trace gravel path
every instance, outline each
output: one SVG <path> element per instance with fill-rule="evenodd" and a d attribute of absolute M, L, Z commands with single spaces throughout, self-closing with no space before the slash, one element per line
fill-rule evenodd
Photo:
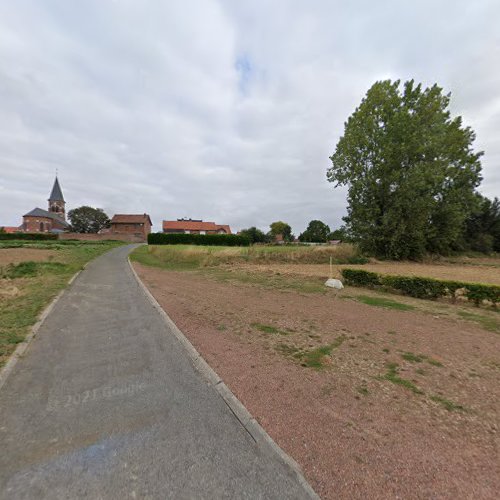
<path fill-rule="evenodd" d="M 280 446 L 300 464 L 311 484 L 321 497 L 333 499 L 447 498 L 495 499 L 500 488 L 499 458 L 500 440 L 500 336 L 466 321 L 448 318 L 443 304 L 442 314 L 429 315 L 413 311 L 394 311 L 361 304 L 352 300 L 333 299 L 332 294 L 307 294 L 275 290 L 233 282 L 220 282 L 195 273 L 178 273 L 137 265 L 138 273 L 160 303 L 204 357 Z M 308 350 L 331 344 L 338 345 L 324 360 L 325 369 L 316 370 L 302 366 L 293 349 Z M 390 363 L 397 363 L 398 377 L 414 385 L 419 393 L 385 378 Z"/>

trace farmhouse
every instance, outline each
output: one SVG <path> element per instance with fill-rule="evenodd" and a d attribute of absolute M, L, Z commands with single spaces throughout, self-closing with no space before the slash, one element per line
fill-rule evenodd
<path fill-rule="evenodd" d="M 106 234 L 117 235 L 132 235 L 138 237 L 143 241 L 147 241 L 147 236 L 151 231 L 152 222 L 149 215 L 144 213 L 145 214 L 115 214 L 111 220 L 110 227 Z"/>
<path fill-rule="evenodd" d="M 202 220 L 192 219 L 178 219 L 175 221 L 163 221 L 163 233 L 196 234 L 232 234 L 229 225 L 220 225 L 213 222 L 205 222 Z"/>
<path fill-rule="evenodd" d="M 25 232 L 62 232 L 69 229 L 69 225 L 66 221 L 65 214 L 65 202 L 57 176 L 56 176 L 52 190 L 48 200 L 48 211 L 37 207 L 24 215 L 22 229 Z"/>

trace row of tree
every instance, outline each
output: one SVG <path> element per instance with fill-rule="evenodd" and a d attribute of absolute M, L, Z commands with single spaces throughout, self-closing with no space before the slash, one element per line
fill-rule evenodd
<path fill-rule="evenodd" d="M 283 221 L 277 221 L 270 224 L 270 230 L 266 233 L 255 227 L 254 226 L 240 231 L 240 234 L 248 237 L 252 243 L 272 243 L 281 239 L 285 242 L 290 242 L 295 240 L 291 226 Z M 323 243 L 332 240 L 345 240 L 349 238 L 344 229 L 339 229 L 332 232 L 327 224 L 318 220 L 312 220 L 304 232 L 299 235 L 298 240 L 302 242 L 308 242 Z"/>
<path fill-rule="evenodd" d="M 401 86 L 400 82 L 387 80 L 375 83 L 346 123 L 344 131 L 331 158 L 332 166 L 327 173 L 328 180 L 338 186 L 348 186 L 348 201 L 345 231 L 353 240 L 358 241 L 364 252 L 384 258 L 399 259 L 419 259 L 426 254 L 448 254 L 455 251 L 473 250 L 485 252 L 500 251 L 500 208 L 498 199 L 489 200 L 477 192 L 481 179 L 481 159 L 483 152 L 474 152 L 475 133 L 469 126 L 463 126 L 462 117 L 452 117 L 449 110 L 450 98 L 437 84 L 426 89 L 410 80 Z"/>

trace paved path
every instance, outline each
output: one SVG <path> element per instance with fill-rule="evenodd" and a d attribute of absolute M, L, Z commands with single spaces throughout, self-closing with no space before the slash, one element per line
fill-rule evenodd
<path fill-rule="evenodd" d="M 0 499 L 83 498 L 102 499 L 157 498 L 307 498 L 307 494 L 294 473 L 269 445 L 254 440 L 233 414 L 220 396 L 193 367 L 183 348 L 142 292 L 131 272 L 126 259 L 131 247 L 120 247 L 96 259 L 80 275 L 49 315 L 25 354 L 18 362 L 0 392 Z"/>

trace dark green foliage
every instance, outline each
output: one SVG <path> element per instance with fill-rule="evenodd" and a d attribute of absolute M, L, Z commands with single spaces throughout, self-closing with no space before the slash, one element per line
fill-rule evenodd
<path fill-rule="evenodd" d="M 378 274 L 376 273 L 363 270 L 351 269 L 343 269 L 342 274 L 347 284 L 364 287 L 375 287 L 381 285 L 380 279 Z"/>
<path fill-rule="evenodd" d="M 250 246 L 250 241 L 248 237 L 240 235 L 214 234 L 209 234 L 205 235 L 197 234 L 155 233 L 148 234 L 148 244 L 153 245 L 174 245 L 178 244 L 195 245 L 224 246 Z"/>
<path fill-rule="evenodd" d="M 343 226 L 331 232 L 328 236 L 328 240 L 339 240 L 343 242 L 354 242 L 354 240 L 350 234 L 345 226 Z"/>
<path fill-rule="evenodd" d="M 494 285 L 449 281 L 423 277 L 403 276 L 384 275 L 362 270 L 354 269 L 343 269 L 342 274 L 346 284 L 354 286 L 373 288 L 384 288 L 396 290 L 410 296 L 423 299 L 436 299 L 442 297 L 448 297 L 454 299 L 458 290 L 463 290 L 463 294 L 469 301 L 474 302 L 477 306 L 481 305 L 484 301 L 488 302 L 495 306 L 500 302 L 500 286 Z"/>
<path fill-rule="evenodd" d="M 293 240 L 292 229 L 290 225 L 282 221 L 277 221 L 270 224 L 270 229 L 269 236 L 274 240 L 278 235 L 282 235 L 284 241 L 289 242 Z"/>
<path fill-rule="evenodd" d="M 97 233 L 110 225 L 110 220 L 101 208 L 95 208 L 87 206 L 81 206 L 81 207 L 68 211 L 68 218 L 71 224 L 72 230 L 77 233 Z"/>
<path fill-rule="evenodd" d="M 318 220 L 312 220 L 308 225 L 307 229 L 299 235 L 299 240 L 302 242 L 312 242 L 323 243 L 327 241 L 330 233 L 330 229 L 328 225 Z"/>
<path fill-rule="evenodd" d="M 1 277 L 13 279 L 30 277 L 38 275 L 45 272 L 55 274 L 66 271 L 67 267 L 65 264 L 57 262 L 43 262 L 25 261 L 18 264 L 9 264 L 0 275 Z"/>
<path fill-rule="evenodd" d="M 419 259 L 426 253 L 446 254 L 459 247 L 476 187 L 480 184 L 481 154 L 473 152 L 474 132 L 468 127 L 463 127 L 461 117 L 452 118 L 449 111 L 450 95 L 444 95 L 442 89 L 436 85 L 425 89 L 411 81 L 405 83 L 401 90 L 399 81 L 393 82 L 388 80 L 375 83 L 345 125 L 345 130 L 331 159 L 332 165 L 327 174 L 328 180 L 338 185 L 348 185 L 348 213 L 345 219 L 349 233 L 359 242 L 362 251 L 385 258 L 400 259 Z"/>
<path fill-rule="evenodd" d="M 44 240 L 57 240 L 58 236 L 57 234 L 49 233 L 23 233 L 0 233 L 0 240 L 39 240 L 37 241 Z"/>
<path fill-rule="evenodd" d="M 266 243 L 269 239 L 265 233 L 254 226 L 247 229 L 243 229 L 240 231 L 240 235 L 249 238 L 249 239 L 252 244 L 255 243 Z"/>
<path fill-rule="evenodd" d="M 497 197 L 493 201 L 477 193 L 475 207 L 466 222 L 466 228 L 464 238 L 464 249 L 486 253 L 494 252 L 500 252 L 500 201 Z"/>

